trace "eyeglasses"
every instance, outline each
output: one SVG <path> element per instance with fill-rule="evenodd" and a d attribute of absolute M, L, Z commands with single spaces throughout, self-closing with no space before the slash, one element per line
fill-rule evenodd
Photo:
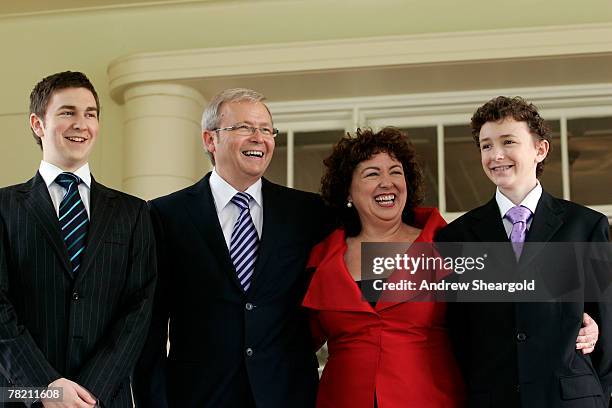
<path fill-rule="evenodd" d="M 211 129 L 216 132 L 223 131 L 229 131 L 233 132 L 238 135 L 243 136 L 250 136 L 254 135 L 257 130 L 265 137 L 275 137 L 279 134 L 279 130 L 275 128 L 261 127 L 255 127 L 247 125 L 236 125 L 228 127 Z"/>

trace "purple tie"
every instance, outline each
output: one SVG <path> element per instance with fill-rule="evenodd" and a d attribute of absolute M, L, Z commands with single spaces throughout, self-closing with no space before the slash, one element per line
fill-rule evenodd
<path fill-rule="evenodd" d="M 510 240 L 513 244 L 513 248 L 518 261 L 522 252 L 523 244 L 525 242 L 527 230 L 527 223 L 532 215 L 531 210 L 523 206 L 515 206 L 506 213 L 504 217 L 508 219 L 513 224 L 510 236 Z"/>
<path fill-rule="evenodd" d="M 248 193 L 242 192 L 237 192 L 230 201 L 239 208 L 240 212 L 233 229 L 230 241 L 230 256 L 235 268 L 241 286 L 245 292 L 249 289 L 257 258 L 258 253 L 259 241 L 258 234 L 250 213 L 249 202 L 253 199 Z"/>

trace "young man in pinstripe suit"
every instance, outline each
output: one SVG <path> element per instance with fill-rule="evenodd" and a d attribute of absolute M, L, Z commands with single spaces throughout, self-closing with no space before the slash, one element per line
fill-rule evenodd
<path fill-rule="evenodd" d="M 145 202 L 97 183 L 90 173 L 88 158 L 98 136 L 100 107 L 96 90 L 83 73 L 66 71 L 49 76 L 37 83 L 30 96 L 30 123 L 34 138 L 41 147 L 43 158 L 35 177 L 23 184 L 0 189 L 0 386 L 25 387 L 62 387 L 63 401 L 25 401 L 26 405 L 50 407 L 133 407 L 129 377 L 146 336 L 156 275 L 153 234 Z M 20 403 L 0 403 L 4 406 L 24 406 Z"/>

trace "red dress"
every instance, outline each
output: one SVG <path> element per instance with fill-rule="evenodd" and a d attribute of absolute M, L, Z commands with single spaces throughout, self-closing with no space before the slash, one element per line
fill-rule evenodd
<path fill-rule="evenodd" d="M 329 357 L 322 374 L 317 399 L 317 408 L 373 408 L 375 394 L 379 408 L 455 408 L 464 406 L 464 385 L 451 348 L 445 325 L 445 304 L 430 302 L 378 302 L 374 308 L 362 298 L 362 293 L 346 267 L 344 257 L 347 248 L 343 229 L 338 229 L 312 250 L 309 267 L 317 267 L 302 305 L 311 309 L 311 324 L 316 342 L 321 345 L 325 339 L 328 343 Z M 446 224 L 437 209 L 417 208 L 415 216 L 415 226 L 423 230 L 415 242 L 432 242 L 434 234 Z"/>

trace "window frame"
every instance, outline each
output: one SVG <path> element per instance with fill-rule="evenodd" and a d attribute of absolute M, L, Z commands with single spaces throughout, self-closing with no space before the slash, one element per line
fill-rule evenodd
<path fill-rule="evenodd" d="M 447 212 L 446 205 L 444 147 L 444 126 L 467 125 L 474 110 L 483 103 L 498 95 L 520 95 L 538 106 L 541 114 L 548 121 L 558 121 L 560 126 L 560 138 L 563 198 L 570 199 L 571 195 L 567 120 L 605 117 L 612 117 L 612 84 L 592 84 L 567 86 L 454 92 L 370 97 L 288 102 L 277 102 L 269 104 L 275 120 L 275 126 L 287 134 L 287 186 L 293 187 L 295 169 L 294 160 L 294 133 L 303 131 L 344 130 L 351 133 L 360 127 L 370 127 L 376 129 L 390 125 L 403 128 L 418 127 L 436 127 L 437 140 L 438 192 L 438 204 L 440 211 L 447 221 L 454 220 L 465 212 Z M 603 213 L 612 221 L 612 203 L 604 205 L 589 206 L 593 209 Z"/>

